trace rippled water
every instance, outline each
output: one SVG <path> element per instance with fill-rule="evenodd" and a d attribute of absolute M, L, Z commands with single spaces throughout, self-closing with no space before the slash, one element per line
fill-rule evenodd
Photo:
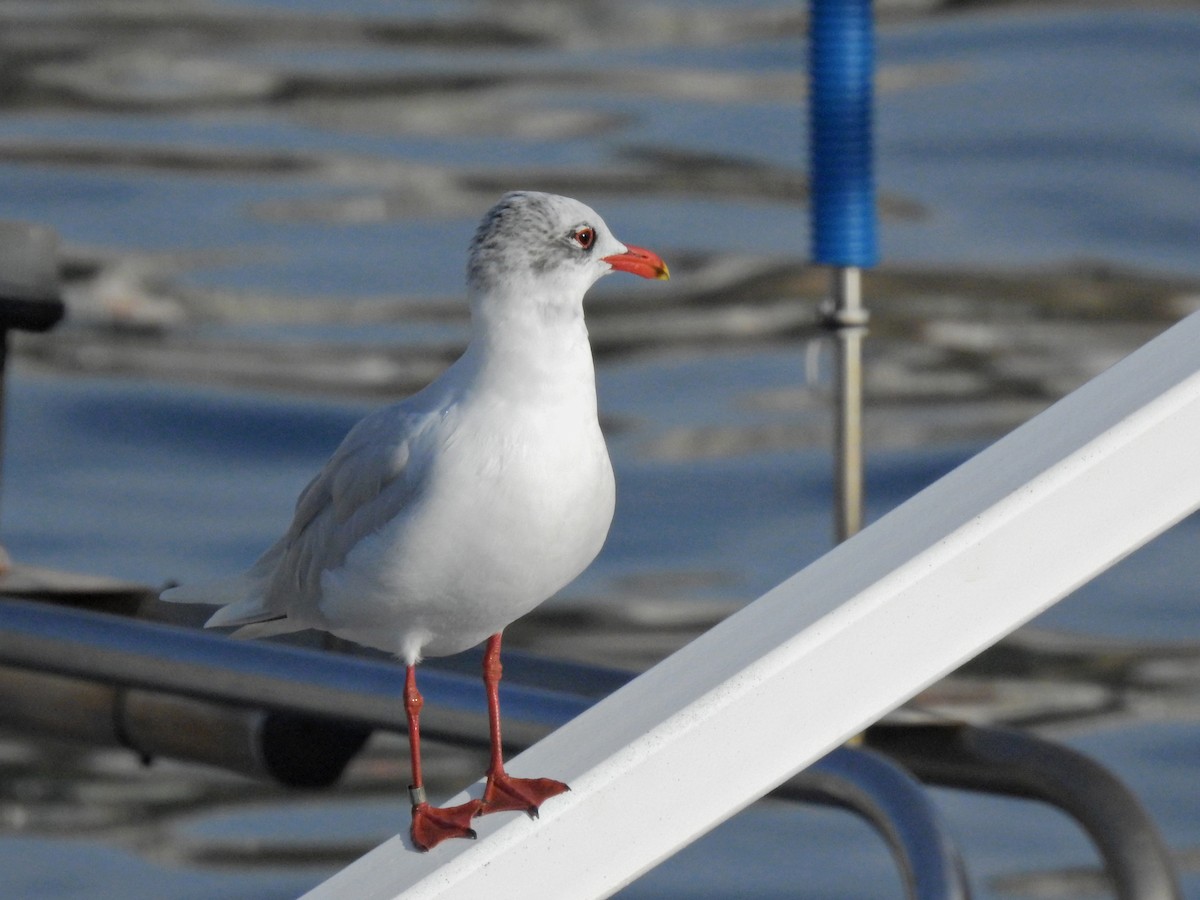
<path fill-rule="evenodd" d="M 581 12 L 574 4 L 353 4 L 325 17 L 323 3 L 81 4 L 0 4 L 0 47 L 12 63 L 0 112 L 0 216 L 49 223 L 61 231 L 71 320 L 53 336 L 20 340 L 9 386 L 3 542 L 18 561 L 157 583 L 223 574 L 247 565 L 286 523 L 295 494 L 364 409 L 430 378 L 463 341 L 462 254 L 477 217 L 501 190 L 524 185 L 574 194 L 598 207 L 620 236 L 662 251 L 677 277 L 661 291 L 608 279 L 590 309 L 602 406 L 619 479 L 619 512 L 603 555 L 558 604 L 658 601 L 724 607 L 748 601 L 829 548 L 828 366 L 808 327 L 824 278 L 806 269 L 804 24 L 793 3 L 617 4 L 618 14 Z M 1031 9 L 887 17 L 880 34 L 878 150 L 886 270 L 867 280 L 876 326 L 869 344 L 870 515 L 877 516 L 1200 303 L 1200 204 L 1194 178 L 1200 158 L 1200 17 L 1193 10 L 1052 12 Z M 160 763 L 143 774 L 126 754 L 92 754 L 3 741 L 0 861 L 12 897 L 291 897 L 364 848 L 403 826 L 395 746 L 383 742 L 337 793 L 291 797 L 226 776 Z M 846 814 L 759 805 L 627 890 L 626 897 L 898 897 L 898 881 L 881 842 Z M 1126 716 L 1065 736 L 1130 781 L 1183 857 L 1187 896 L 1199 897 L 1195 674 L 1188 669 L 1125 689 Z M 1045 615 L 1038 625 L 1091 636 L 1193 644 L 1200 637 L 1194 517 Z M 1096 865 L 1093 850 L 1059 815 L 1021 803 L 938 792 L 983 897 L 1088 896 L 1086 888 L 1037 893 L 1030 875 Z M 312 866 L 296 863 L 294 847 L 317 848 Z"/>

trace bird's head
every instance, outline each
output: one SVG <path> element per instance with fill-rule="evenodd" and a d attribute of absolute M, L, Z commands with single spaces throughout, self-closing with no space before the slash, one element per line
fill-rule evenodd
<path fill-rule="evenodd" d="M 648 278 L 668 279 L 668 268 L 655 253 L 619 242 L 596 212 L 576 200 L 551 194 L 524 191 L 505 194 L 484 217 L 472 241 L 468 262 L 468 286 L 474 295 L 513 291 L 538 294 L 554 293 L 577 302 L 596 280 L 613 271 L 625 271 Z"/>

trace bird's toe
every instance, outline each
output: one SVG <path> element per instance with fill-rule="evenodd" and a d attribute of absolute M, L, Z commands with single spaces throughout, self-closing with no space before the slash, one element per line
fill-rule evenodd
<path fill-rule="evenodd" d="M 503 772 L 489 776 L 482 803 L 478 815 L 507 810 L 525 811 L 531 818 L 537 818 L 540 805 L 546 800 L 570 789 L 565 783 L 547 778 L 514 778 Z"/>
<path fill-rule="evenodd" d="M 427 851 L 443 841 L 452 838 L 476 838 L 476 833 L 470 826 L 471 821 L 479 812 L 481 805 L 479 800 L 473 800 L 468 803 L 453 807 L 433 807 L 426 803 L 420 803 L 414 806 L 412 812 L 411 837 L 418 850 Z"/>

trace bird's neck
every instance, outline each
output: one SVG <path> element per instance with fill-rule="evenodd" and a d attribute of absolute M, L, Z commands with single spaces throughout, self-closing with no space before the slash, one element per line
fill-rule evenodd
<path fill-rule="evenodd" d="M 518 300 L 493 296 L 472 300 L 473 335 L 467 353 L 481 384 L 515 399 L 564 400 L 571 402 L 587 400 L 595 404 L 595 381 L 593 361 L 580 299 L 572 303 L 549 297 L 542 302 L 528 294 Z"/>

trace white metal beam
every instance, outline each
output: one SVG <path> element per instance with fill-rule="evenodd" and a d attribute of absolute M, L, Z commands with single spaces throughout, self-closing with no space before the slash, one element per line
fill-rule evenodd
<path fill-rule="evenodd" d="M 605 897 L 768 791 L 1200 506 L 1200 318 L 1200 313 L 1184 321 L 513 760 L 511 772 L 567 780 L 573 790 L 544 804 L 540 821 L 509 813 L 481 818 L 478 842 L 453 841 L 425 855 L 411 850 L 404 835 L 388 841 L 308 895 L 314 899 Z M 405 824 L 406 810 L 397 809 L 397 826 Z"/>

